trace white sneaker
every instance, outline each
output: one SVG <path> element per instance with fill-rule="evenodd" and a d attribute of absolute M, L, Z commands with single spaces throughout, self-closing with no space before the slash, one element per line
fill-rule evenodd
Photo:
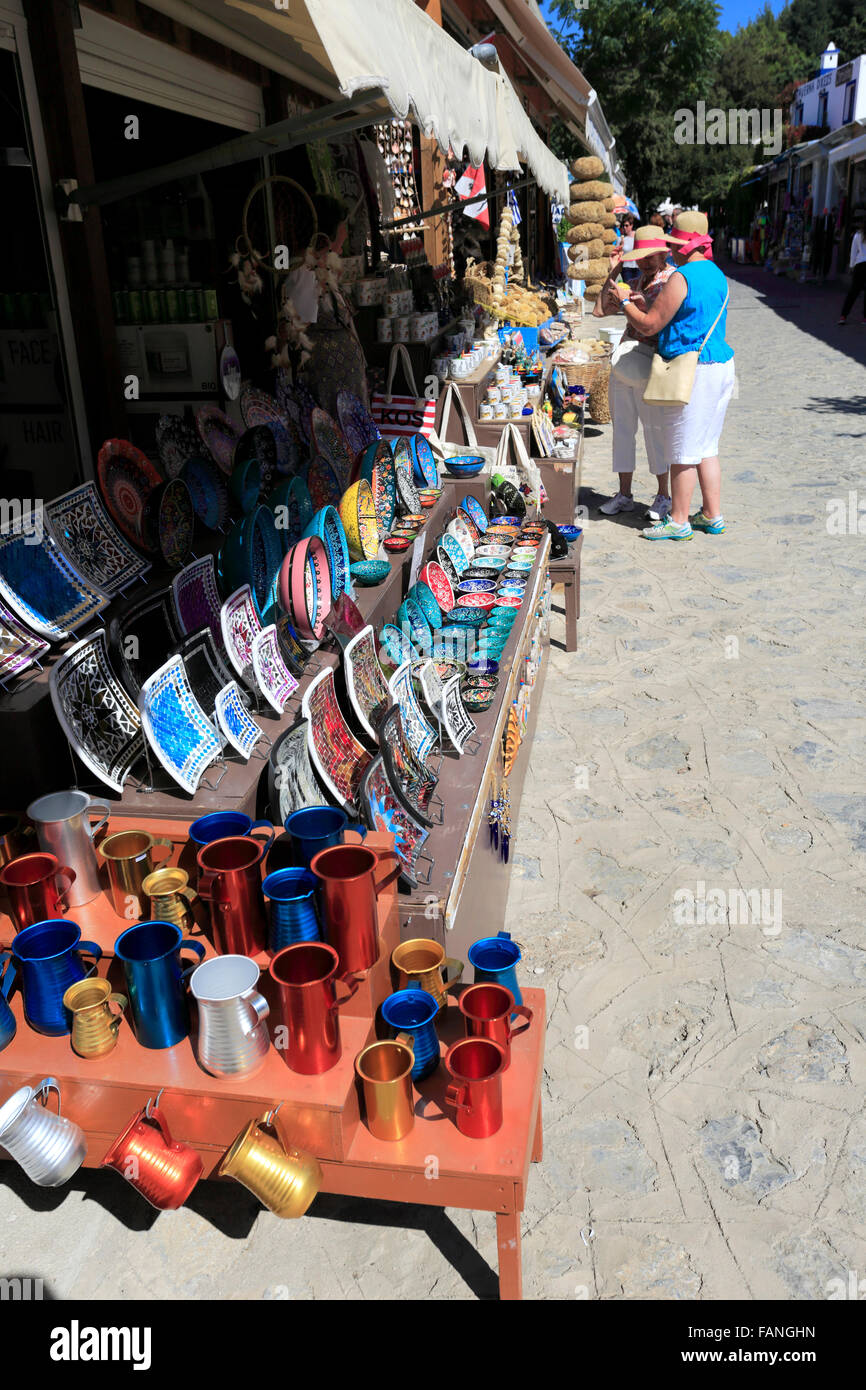
<path fill-rule="evenodd" d="M 654 522 L 658 522 L 663 520 L 671 513 L 671 498 L 658 494 L 648 509 L 647 514 L 648 518 Z"/>
<path fill-rule="evenodd" d="M 629 512 L 635 509 L 635 503 L 633 497 L 628 497 L 619 492 L 615 496 L 600 506 L 599 510 L 606 515 L 614 515 L 621 512 Z"/>

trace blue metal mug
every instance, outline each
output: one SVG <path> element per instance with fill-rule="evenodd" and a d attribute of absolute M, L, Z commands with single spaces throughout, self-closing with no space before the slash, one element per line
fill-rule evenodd
<path fill-rule="evenodd" d="M 363 842 L 368 831 L 360 822 L 350 822 L 344 811 L 325 805 L 300 808 L 284 821 L 285 830 L 291 835 L 295 845 L 298 863 L 308 869 L 316 854 L 325 849 L 344 843 L 346 831 L 356 831 Z"/>
<path fill-rule="evenodd" d="M 0 1052 L 4 1049 L 15 1035 L 17 1024 L 8 1002 L 8 997 L 16 974 L 15 967 L 11 960 L 11 951 L 0 952 L 0 965 L 5 967 L 0 975 Z"/>
<path fill-rule="evenodd" d="M 291 945 L 307 941 L 317 941 L 321 939 L 320 923 L 316 901 L 318 879 L 305 868 L 289 867 L 270 872 L 263 881 L 262 890 L 268 905 L 269 922 L 268 949 L 274 954 Z"/>
<path fill-rule="evenodd" d="M 468 958 L 474 969 L 474 983 L 491 982 L 499 984 L 510 990 L 517 1004 L 522 1004 L 522 997 L 516 975 L 516 965 L 522 958 L 521 949 L 508 932 L 500 931 L 496 937 L 483 938 L 470 945 L 468 952 Z"/>
<path fill-rule="evenodd" d="M 395 992 L 385 999 L 381 1007 L 382 1018 L 393 1034 L 407 1033 L 414 1036 L 412 1077 L 416 1082 L 436 1072 L 440 1059 L 439 1038 L 434 1024 L 439 1010 L 439 1001 L 419 984 L 410 984 L 407 988 Z"/>
<path fill-rule="evenodd" d="M 102 954 L 99 944 L 81 939 L 81 929 L 73 922 L 63 919 L 53 919 L 36 923 L 19 932 L 13 940 L 11 949 L 12 957 L 20 967 L 25 1019 L 35 1031 L 51 1036 L 62 1036 L 71 1033 L 71 1017 L 63 1004 L 63 996 L 69 987 L 93 973 Z M 79 957 L 81 952 L 92 954 L 95 959 L 90 969 L 85 969 Z"/>
<path fill-rule="evenodd" d="M 190 825 L 188 832 L 190 838 L 199 848 L 216 840 L 230 837 L 251 835 L 254 830 L 265 829 L 270 832 L 266 847 L 268 849 L 274 837 L 274 825 L 268 820 L 253 821 L 246 813 L 231 811 L 212 813 L 199 818 Z"/>
<path fill-rule="evenodd" d="M 169 922 L 155 920 L 140 923 L 125 930 L 115 941 L 115 955 L 123 963 L 134 1030 L 139 1044 L 152 1049 L 170 1048 L 188 1036 L 191 1024 L 186 979 L 205 956 L 205 947 L 201 942 L 185 938 L 179 927 Z M 197 957 L 195 963 L 185 967 L 179 952 L 186 949 L 193 951 Z"/>

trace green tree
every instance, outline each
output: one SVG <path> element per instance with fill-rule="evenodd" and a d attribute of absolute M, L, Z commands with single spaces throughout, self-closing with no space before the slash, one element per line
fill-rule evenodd
<path fill-rule="evenodd" d="M 817 68 L 820 55 L 832 39 L 840 52 L 840 62 L 845 63 L 866 52 L 866 6 L 862 0 L 791 0 L 779 16 L 780 25 L 790 40 L 809 56 L 808 71 L 802 75 L 807 78 Z"/>

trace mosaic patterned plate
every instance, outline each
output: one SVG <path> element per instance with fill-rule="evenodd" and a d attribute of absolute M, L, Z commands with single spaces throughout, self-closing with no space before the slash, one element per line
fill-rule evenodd
<path fill-rule="evenodd" d="M 275 624 L 270 624 L 254 637 L 252 647 L 252 663 L 258 685 L 268 702 L 277 713 L 282 713 L 289 698 L 298 688 L 298 682 L 290 672 L 282 658 Z"/>
<path fill-rule="evenodd" d="M 432 592 L 440 611 L 449 611 L 454 605 L 455 599 L 452 585 L 442 565 L 437 560 L 432 560 L 423 566 L 420 572 L 420 580 L 424 582 Z"/>
<path fill-rule="evenodd" d="M 218 726 L 228 744 L 244 758 L 248 760 L 257 742 L 264 732 L 252 718 L 245 707 L 242 694 L 236 682 L 231 680 L 218 692 L 215 703 L 215 710 Z"/>
<path fill-rule="evenodd" d="M 163 480 L 157 469 L 143 453 L 127 440 L 107 439 L 101 447 L 97 459 L 97 477 L 99 488 L 110 514 L 126 538 L 134 544 L 142 545 L 142 516 L 145 502 L 153 489 L 161 484 Z"/>
<path fill-rule="evenodd" d="M 370 483 L 373 493 L 375 508 L 380 531 L 386 533 L 392 528 L 396 512 L 396 470 L 390 446 L 387 440 L 380 440 L 365 449 L 360 460 L 358 476 Z"/>
<path fill-rule="evenodd" d="M 131 770 L 144 755 L 144 739 L 139 711 L 127 695 L 110 664 L 105 631 L 100 629 L 87 638 L 75 644 L 57 662 L 50 673 L 49 686 L 54 711 L 71 747 L 92 773 L 113 790 L 120 793 Z"/>
<path fill-rule="evenodd" d="M 329 505 L 338 507 L 344 490 L 339 478 L 328 459 L 320 454 L 316 454 L 311 460 L 307 469 L 306 480 L 314 511 Z"/>
<path fill-rule="evenodd" d="M 353 813 L 357 811 L 361 779 L 372 757 L 355 738 L 345 720 L 337 700 L 333 670 L 328 668 L 315 677 L 303 698 L 302 711 L 308 722 L 308 739 L 310 756 L 319 774 L 343 807 Z"/>
<path fill-rule="evenodd" d="M 422 766 L 436 742 L 436 733 L 425 717 L 415 692 L 411 671 L 411 660 L 407 660 L 398 669 L 390 679 L 389 686 L 393 700 L 399 706 L 405 739 Z"/>
<path fill-rule="evenodd" d="M 389 687 L 376 653 L 375 639 L 372 625 L 366 625 L 361 632 L 350 641 L 344 650 L 344 670 L 347 694 L 361 726 L 374 742 L 378 742 L 377 725 L 391 702 Z"/>
<path fill-rule="evenodd" d="M 221 410 L 213 404 L 205 404 L 195 411 L 196 426 L 201 439 L 211 456 L 225 474 L 230 474 L 235 449 L 242 432 L 236 424 Z"/>
<path fill-rule="evenodd" d="M 73 567 L 88 581 L 112 597 L 149 571 L 150 565 L 127 541 L 111 522 L 93 482 L 88 481 L 46 504 L 44 508 L 44 517 L 56 542 Z"/>
<path fill-rule="evenodd" d="M 344 526 L 335 507 L 327 507 L 316 513 L 303 533 L 304 537 L 316 536 L 325 543 L 330 573 L 331 597 L 333 602 L 350 587 L 350 567 L 349 550 Z"/>
<path fill-rule="evenodd" d="M 49 643 L 28 630 L 5 604 L 0 603 L 0 680 L 21 674 L 40 659 L 51 648 Z"/>
<path fill-rule="evenodd" d="M 178 476 L 187 460 L 200 452 L 200 438 L 196 430 L 180 415 L 164 414 L 159 417 L 156 425 L 155 434 L 156 445 L 162 467 L 167 479 Z"/>
<path fill-rule="evenodd" d="M 407 661 L 418 658 L 420 654 L 414 647 L 408 637 L 400 628 L 393 624 L 387 624 L 379 631 L 379 650 L 384 652 L 390 664 L 398 667 Z"/>
<path fill-rule="evenodd" d="M 418 884 L 417 860 L 429 833 L 400 800 L 388 776 L 382 755 L 371 762 L 364 774 L 360 789 L 360 800 L 362 812 L 370 829 L 394 836 L 394 850 L 399 858 L 401 869 L 401 882 L 411 889 Z"/>
<path fill-rule="evenodd" d="M 107 627 L 108 648 L 111 664 L 132 700 L 136 701 L 145 680 L 171 656 L 183 635 L 176 623 L 171 589 L 167 586 L 125 599 L 113 604 Z"/>
<path fill-rule="evenodd" d="M 220 619 L 221 600 L 218 592 L 213 555 L 209 553 L 184 568 L 172 581 L 172 599 L 177 629 L 183 633 L 195 632 L 206 625 L 210 630 L 218 651 L 225 655 Z"/>
<path fill-rule="evenodd" d="M 189 557 L 195 528 L 195 513 L 191 493 L 184 480 L 178 476 L 154 489 L 146 501 L 142 515 L 142 529 L 143 543 L 153 553 L 159 553 L 170 568 L 180 568 Z"/>
<path fill-rule="evenodd" d="M 253 649 L 253 640 L 262 627 L 249 584 L 244 584 L 222 604 L 220 616 L 223 644 L 233 668 L 249 688 L 257 689 L 252 663 Z"/>
<path fill-rule="evenodd" d="M 381 438 L 379 430 L 370 414 L 358 397 L 345 390 L 340 390 L 337 395 L 336 406 L 339 425 L 354 460 L 370 445 L 375 443 Z"/>
<path fill-rule="evenodd" d="M 297 476 L 290 480 L 279 484 L 266 499 L 266 504 L 273 513 L 278 534 L 280 538 L 284 555 L 302 537 L 314 514 L 313 503 L 306 482 Z"/>
<path fill-rule="evenodd" d="M 270 752 L 268 766 L 268 801 L 271 819 L 275 825 L 283 824 L 294 811 L 306 806 L 322 804 L 326 799 L 311 762 L 309 752 L 308 720 L 301 714 L 276 742 Z"/>
<path fill-rule="evenodd" d="M 458 579 L 469 566 L 469 560 L 462 546 L 452 534 L 448 533 L 442 537 L 441 547 L 450 560 Z"/>
<path fill-rule="evenodd" d="M 60 549 L 37 512 L 21 519 L 17 528 L 0 535 L 0 599 L 25 625 L 39 636 L 53 642 L 61 641 L 77 627 L 84 625 L 104 609 L 109 602 L 109 596 L 82 578 Z"/>
<path fill-rule="evenodd" d="M 426 437 L 421 433 L 417 433 L 410 438 L 411 455 L 413 468 L 413 481 L 417 484 L 434 488 L 438 487 L 439 479 L 437 464 L 431 447 Z"/>
<path fill-rule="evenodd" d="M 277 401 L 266 393 L 248 385 L 242 388 L 240 400 L 241 413 L 248 432 L 253 431 L 259 435 L 266 428 L 270 437 L 270 446 L 265 441 L 263 445 L 273 457 L 273 467 L 266 481 L 269 487 L 274 470 L 283 474 L 296 473 L 300 467 L 305 453 L 297 430 L 291 419 L 282 412 Z"/>
<path fill-rule="evenodd" d="M 185 791 L 194 794 L 206 769 L 221 756 L 222 748 L 211 721 L 196 700 L 189 686 L 182 659 L 175 655 L 145 682 L 139 696 L 139 709 L 144 732 L 150 746 L 163 767 Z"/>
<path fill-rule="evenodd" d="M 423 825 L 429 827 L 434 823 L 429 813 L 432 796 L 438 780 L 415 756 L 405 737 L 402 718 L 399 705 L 393 702 L 379 723 L 379 744 L 389 782 L 398 801 Z"/>
<path fill-rule="evenodd" d="M 479 531 L 483 533 L 487 531 L 490 524 L 488 519 L 480 502 L 474 497 L 467 495 L 462 500 L 460 504 L 463 509 L 467 512 L 474 522 Z"/>
<path fill-rule="evenodd" d="M 351 479 L 353 454 L 340 428 L 327 412 L 317 407 L 312 411 L 311 422 L 312 445 L 314 452 L 326 459 L 337 479 L 341 492 L 349 486 Z"/>
<path fill-rule="evenodd" d="M 188 487 L 196 515 L 208 529 L 217 530 L 223 526 L 229 514 L 229 500 L 226 479 L 212 459 L 199 455 L 188 457 L 179 474 Z"/>
<path fill-rule="evenodd" d="M 214 712 L 216 699 L 221 689 L 233 679 L 233 673 L 220 654 L 213 637 L 210 627 L 205 625 L 196 631 L 186 635 L 177 646 L 175 654 L 182 658 L 191 689 L 199 703 L 209 716 Z"/>

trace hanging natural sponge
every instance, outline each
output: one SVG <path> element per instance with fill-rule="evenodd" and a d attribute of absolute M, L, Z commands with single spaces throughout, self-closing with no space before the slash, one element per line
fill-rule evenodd
<path fill-rule="evenodd" d="M 603 204 L 605 212 L 613 212 L 615 204 L 612 193 L 603 197 Z"/>
<path fill-rule="evenodd" d="M 612 212 L 602 211 L 598 218 L 596 220 L 601 223 L 603 228 L 615 228 L 617 224 L 616 222 L 616 218 Z"/>
<path fill-rule="evenodd" d="M 584 273 L 583 278 L 590 281 L 603 281 L 607 279 L 610 272 L 610 266 L 608 260 L 603 258 L 593 259 L 589 260 L 584 269 Z"/>
<path fill-rule="evenodd" d="M 605 246 L 610 246 L 615 244 L 616 239 L 614 229 L 606 227 L 602 229 L 602 241 Z"/>
<path fill-rule="evenodd" d="M 576 158 L 571 165 L 571 171 L 576 180 L 595 179 L 604 173 L 604 165 L 601 159 L 593 155 Z"/>
<path fill-rule="evenodd" d="M 587 242 L 570 246 L 568 253 L 570 259 L 574 262 L 597 259 L 604 255 L 604 244 L 601 237 Z"/>
<path fill-rule="evenodd" d="M 601 237 L 604 229 L 600 223 L 590 223 L 582 224 L 578 226 L 572 226 L 567 233 L 567 239 L 570 244 L 574 244 L 586 242 Z"/>
<path fill-rule="evenodd" d="M 569 220 L 572 224 L 597 223 L 602 221 L 605 211 L 601 202 L 595 201 L 582 201 L 571 204 L 568 214 Z"/>
<path fill-rule="evenodd" d="M 593 180 L 574 184 L 570 187 L 570 196 L 573 201 L 596 200 L 605 200 L 612 196 L 612 189 L 609 183 Z"/>

